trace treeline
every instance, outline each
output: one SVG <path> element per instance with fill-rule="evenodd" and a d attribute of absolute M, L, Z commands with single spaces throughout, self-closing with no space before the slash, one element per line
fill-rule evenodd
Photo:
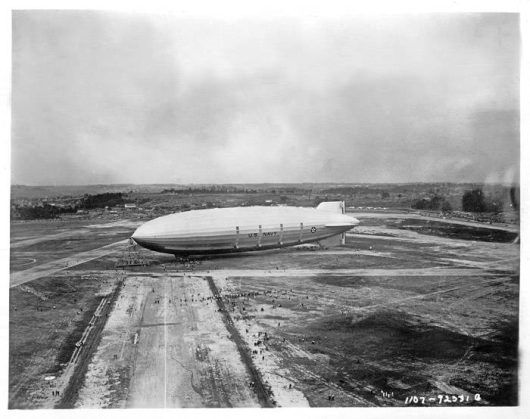
<path fill-rule="evenodd" d="M 370 186 L 356 186 L 352 187 L 341 187 L 325 189 L 319 193 L 334 195 L 332 194 L 353 195 L 381 194 L 385 193 L 385 197 L 390 197 L 390 191 L 394 192 L 396 188 L 391 189 L 368 187 Z M 407 191 L 401 188 L 398 190 Z"/>
<path fill-rule="evenodd" d="M 451 204 L 441 195 L 436 194 L 430 198 L 424 198 L 419 200 L 412 204 L 412 208 L 416 209 L 425 210 L 440 210 L 444 212 L 449 212 L 453 210 Z"/>
<path fill-rule="evenodd" d="M 125 201 L 121 192 L 115 193 L 107 193 L 92 195 L 85 195 L 81 200 L 78 205 L 78 209 L 85 209 L 85 210 L 109 207 L 112 207 L 125 204 Z"/>
<path fill-rule="evenodd" d="M 189 187 L 185 189 L 174 189 L 176 188 L 165 189 L 160 192 L 162 194 L 168 193 L 179 194 L 209 194 L 214 193 L 219 194 L 234 193 L 255 194 L 259 192 L 253 189 L 229 187 L 220 185 L 210 185 L 212 186 L 197 187 L 195 188 Z"/>
<path fill-rule="evenodd" d="M 16 207 L 14 211 L 12 211 L 11 218 L 17 218 L 25 220 L 42 219 L 51 219 L 58 218 L 62 214 L 73 213 L 77 212 L 77 207 L 59 207 L 50 205 L 46 203 L 41 206 L 25 207 Z"/>
<path fill-rule="evenodd" d="M 75 213 L 79 210 L 86 210 L 124 205 L 125 201 L 122 193 L 102 193 L 104 194 L 86 195 L 75 205 L 66 206 L 52 205 L 45 203 L 41 205 L 31 206 L 16 206 L 12 208 L 11 215 L 12 219 L 32 220 L 37 219 L 52 219 L 57 218 L 61 215 Z"/>
<path fill-rule="evenodd" d="M 515 210 L 517 206 L 514 196 L 513 188 L 508 193 L 508 189 L 506 189 L 503 196 L 498 194 L 493 196 L 486 196 L 481 189 L 473 189 L 464 193 L 462 199 L 462 210 L 468 212 L 490 212 L 495 213 L 503 211 L 503 205 L 509 193 Z"/>
<path fill-rule="evenodd" d="M 503 208 L 507 203 L 511 203 L 511 205 L 514 209 L 518 209 L 518 191 L 514 188 L 506 188 L 498 188 L 485 193 L 482 189 L 478 188 L 464 191 L 461 201 L 461 207 L 462 211 L 472 213 L 498 213 L 503 212 Z M 433 196 L 421 199 L 412 204 L 412 208 L 423 210 L 431 210 L 447 212 L 453 211 L 452 205 L 448 201 L 443 195 L 435 193 Z"/>

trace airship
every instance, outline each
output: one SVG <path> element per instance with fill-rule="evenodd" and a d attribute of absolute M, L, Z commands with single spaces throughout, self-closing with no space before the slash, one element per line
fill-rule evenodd
<path fill-rule="evenodd" d="M 358 220 L 345 214 L 344 201 L 322 202 L 315 208 L 278 206 L 260 206 L 206 209 L 177 213 L 157 218 L 142 225 L 133 233 L 132 238 L 137 244 L 147 249 L 176 256 L 225 253 L 244 252 L 273 249 L 310 243 L 317 243 L 326 247 L 345 243 L 345 232 L 359 224 Z"/>

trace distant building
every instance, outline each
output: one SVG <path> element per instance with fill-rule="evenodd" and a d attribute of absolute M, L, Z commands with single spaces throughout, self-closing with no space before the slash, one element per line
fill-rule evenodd
<path fill-rule="evenodd" d="M 136 204 L 125 204 L 124 207 L 126 209 L 134 209 L 136 208 Z"/>

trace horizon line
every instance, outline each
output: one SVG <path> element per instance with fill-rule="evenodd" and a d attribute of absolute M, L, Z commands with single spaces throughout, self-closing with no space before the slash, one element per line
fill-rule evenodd
<path fill-rule="evenodd" d="M 153 186 L 157 185 L 164 186 L 221 186 L 244 185 L 284 185 L 288 184 L 293 185 L 323 185 L 327 184 L 346 185 L 353 185 L 357 184 L 366 185 L 385 185 L 383 184 L 398 185 L 425 184 L 454 184 L 459 185 L 472 184 L 495 185 L 505 185 L 520 186 L 520 182 L 500 182 L 478 181 L 421 181 L 393 182 L 389 181 L 385 182 L 368 182 L 338 181 L 331 181 L 327 182 L 268 182 L 216 183 L 212 182 L 196 183 L 100 183 L 78 184 L 44 184 L 40 185 L 36 184 L 10 184 L 10 187 L 78 187 L 103 186 Z"/>

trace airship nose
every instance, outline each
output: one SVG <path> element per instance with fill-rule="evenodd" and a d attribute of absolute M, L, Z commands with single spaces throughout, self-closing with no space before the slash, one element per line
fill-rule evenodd
<path fill-rule="evenodd" d="M 145 246 L 146 242 L 147 242 L 144 237 L 137 235 L 137 234 L 136 230 L 131 237 L 137 244 L 141 246 Z"/>
<path fill-rule="evenodd" d="M 144 245 L 156 236 L 156 230 L 152 224 L 151 226 L 149 221 L 135 230 L 131 237 L 134 241 L 140 245 Z"/>
<path fill-rule="evenodd" d="M 161 246 L 159 241 L 161 232 L 158 224 L 153 222 L 155 220 L 148 222 L 136 229 L 131 237 L 136 243 L 144 248 L 157 251 L 161 251 Z"/>
<path fill-rule="evenodd" d="M 142 233 L 142 230 L 145 230 L 141 228 L 144 226 L 142 226 L 135 230 L 131 237 L 131 238 L 135 239 L 133 240 L 145 238 L 145 234 Z"/>

